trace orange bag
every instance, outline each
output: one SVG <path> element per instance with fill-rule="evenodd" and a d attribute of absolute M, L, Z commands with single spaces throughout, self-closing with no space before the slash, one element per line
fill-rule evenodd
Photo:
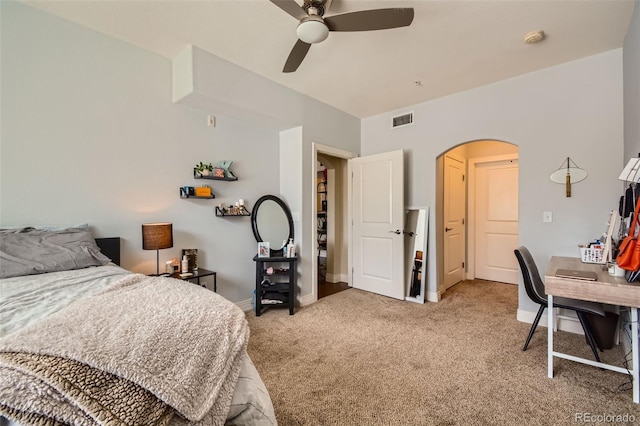
<path fill-rule="evenodd" d="M 637 237 L 635 234 L 635 228 L 638 221 L 638 215 L 640 211 L 640 197 L 636 203 L 636 207 L 628 235 L 622 240 L 619 246 L 616 261 L 619 267 L 628 271 L 636 271 L 640 270 L 640 244 L 638 244 Z"/>

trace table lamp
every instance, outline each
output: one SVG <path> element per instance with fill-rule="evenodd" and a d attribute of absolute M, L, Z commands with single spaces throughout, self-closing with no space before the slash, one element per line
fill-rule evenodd
<path fill-rule="evenodd" d="M 159 272 L 159 249 L 164 249 L 173 247 L 172 228 L 172 223 L 163 223 L 154 223 L 142 224 L 142 234 L 143 250 L 156 250 L 157 254 L 157 267 L 156 276 L 160 275 Z"/>

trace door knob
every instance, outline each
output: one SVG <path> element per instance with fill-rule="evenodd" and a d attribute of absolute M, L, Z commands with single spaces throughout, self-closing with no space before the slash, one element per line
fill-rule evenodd
<path fill-rule="evenodd" d="M 447 232 L 451 230 L 453 230 L 453 228 L 451 228 L 445 227 L 445 232 Z"/>
<path fill-rule="evenodd" d="M 399 235 L 401 234 L 401 231 L 397 229 L 398 230 L 392 231 L 388 231 L 391 233 L 393 233 Z"/>

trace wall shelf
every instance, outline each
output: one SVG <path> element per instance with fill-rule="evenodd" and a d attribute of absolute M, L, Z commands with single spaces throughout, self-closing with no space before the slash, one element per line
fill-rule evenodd
<path fill-rule="evenodd" d="M 181 195 L 180 198 L 183 199 L 214 199 L 215 197 L 216 196 L 212 194 L 211 196 L 204 196 L 186 195 Z"/>
<path fill-rule="evenodd" d="M 228 213 L 222 209 L 220 209 L 217 205 L 215 208 L 215 215 L 218 217 L 244 217 L 251 216 L 251 212 L 249 211 L 245 208 L 243 213 L 236 214 L 232 213 Z"/>
<path fill-rule="evenodd" d="M 211 195 L 199 195 L 191 194 L 187 193 L 192 191 L 187 191 L 187 188 L 191 188 L 192 187 L 181 187 L 179 188 L 180 194 L 180 198 L 183 199 L 191 198 L 206 199 L 214 199 L 216 195 L 211 192 Z M 196 192 L 196 188 L 192 188 L 194 189 Z"/>
<path fill-rule="evenodd" d="M 236 181 L 239 179 L 236 177 L 217 177 L 212 175 L 206 176 L 200 176 L 194 175 L 194 179 L 204 179 L 211 180 L 230 181 Z"/>

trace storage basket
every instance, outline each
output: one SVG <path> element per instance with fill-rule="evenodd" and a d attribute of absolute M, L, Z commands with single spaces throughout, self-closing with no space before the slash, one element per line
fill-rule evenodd
<path fill-rule="evenodd" d="M 603 263 L 603 248 L 580 247 L 581 261 L 585 263 Z"/>

